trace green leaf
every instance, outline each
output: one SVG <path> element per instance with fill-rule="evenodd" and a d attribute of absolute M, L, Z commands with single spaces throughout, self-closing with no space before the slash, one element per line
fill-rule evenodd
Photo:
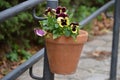
<path fill-rule="evenodd" d="M 61 35 L 57 34 L 53 34 L 53 39 L 55 39 L 59 37 Z"/>
<path fill-rule="evenodd" d="M 54 35 L 56 32 L 56 30 L 54 30 L 53 33 Z"/>
<path fill-rule="evenodd" d="M 58 28 L 60 26 L 57 24 L 55 24 L 55 28 Z"/>
<path fill-rule="evenodd" d="M 66 30 L 65 32 L 65 36 L 69 37 L 71 33 L 69 32 L 71 31 Z"/>
<path fill-rule="evenodd" d="M 0 34 L 0 40 L 4 39 L 4 35 Z"/>
<path fill-rule="evenodd" d="M 73 34 L 71 35 L 74 40 L 76 40 L 77 34 Z"/>
<path fill-rule="evenodd" d="M 22 55 L 24 59 L 29 59 L 31 56 L 31 54 L 24 50 L 21 50 L 20 52 Z"/>
<path fill-rule="evenodd" d="M 8 53 L 6 57 L 12 61 L 18 61 L 18 53 L 17 55 L 16 51 L 12 51 L 14 52 L 10 52 L 9 55 Z"/>
<path fill-rule="evenodd" d="M 44 21 L 40 21 L 38 22 L 44 26 L 48 25 L 48 20 L 42 20 Z"/>

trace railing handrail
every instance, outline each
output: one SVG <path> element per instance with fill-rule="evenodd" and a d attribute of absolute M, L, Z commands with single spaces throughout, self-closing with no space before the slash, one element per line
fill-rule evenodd
<path fill-rule="evenodd" d="M 35 6 L 44 1 L 45 0 L 28 0 L 26 1 L 25 1 L 15 6 L 2 11 L 1 13 L 0 11 L 0 23 L 11 17 L 12 17 L 18 14 L 19 13 L 29 9 Z"/>

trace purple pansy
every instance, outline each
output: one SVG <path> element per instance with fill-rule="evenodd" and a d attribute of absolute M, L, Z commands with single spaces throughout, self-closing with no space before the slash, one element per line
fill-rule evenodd
<path fill-rule="evenodd" d="M 56 14 L 58 14 L 66 12 L 66 8 L 64 7 L 58 6 L 56 9 Z"/>
<path fill-rule="evenodd" d="M 66 18 L 64 17 L 68 17 L 68 15 L 64 13 L 59 13 L 61 14 L 56 15 L 56 18 L 61 17 Z"/>
<path fill-rule="evenodd" d="M 41 36 L 41 37 L 45 35 L 46 33 L 44 30 L 38 29 L 35 28 L 34 31 L 36 35 Z"/>

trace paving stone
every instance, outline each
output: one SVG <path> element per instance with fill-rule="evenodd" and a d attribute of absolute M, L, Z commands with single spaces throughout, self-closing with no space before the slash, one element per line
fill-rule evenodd
<path fill-rule="evenodd" d="M 27 69 L 27 71 L 23 73 L 20 77 L 17 78 L 17 80 L 33 80 L 29 75 L 29 71 Z"/>
<path fill-rule="evenodd" d="M 98 36 L 94 39 L 97 39 L 107 41 L 112 41 L 112 32 L 109 32 L 108 34 L 100 36 Z"/>
<path fill-rule="evenodd" d="M 105 44 L 106 44 L 106 42 L 102 40 L 94 40 L 89 42 L 85 45 L 93 46 L 97 46 L 95 47 L 100 46 L 101 46 Z"/>
<path fill-rule="evenodd" d="M 97 48 L 96 47 L 87 45 L 84 45 L 83 49 L 83 53 L 85 53 L 93 51 Z"/>
<path fill-rule="evenodd" d="M 108 47 L 104 46 L 100 47 L 100 46 L 96 48 L 96 51 L 106 51 L 111 52 L 112 51 L 112 47 Z"/>
<path fill-rule="evenodd" d="M 94 75 L 84 80 L 108 80 L 108 76 L 107 76 L 103 74 L 98 74 Z"/>
<path fill-rule="evenodd" d="M 112 41 L 109 41 L 103 46 L 108 47 L 112 47 Z"/>
<path fill-rule="evenodd" d="M 80 59 L 79 64 L 78 64 L 80 68 L 86 68 L 84 69 L 88 68 L 91 68 L 97 66 L 95 65 L 99 65 L 99 61 L 89 58 L 85 59 L 81 58 L 83 59 Z M 88 67 L 88 65 L 89 65 L 89 66 Z"/>
<path fill-rule="evenodd" d="M 87 77 L 91 75 L 89 72 L 81 69 L 77 69 L 75 73 L 68 75 L 56 75 L 57 79 L 56 77 L 56 80 L 59 78 L 62 78 L 59 80 L 62 80 L 63 77 L 65 80 L 82 80 Z"/>
<path fill-rule="evenodd" d="M 69 78 L 70 76 L 71 80 L 75 80 L 74 79 L 76 80 L 85 80 L 83 79 L 91 75 L 92 74 L 87 71 L 88 70 L 80 69 L 78 68 L 74 74 L 68 76 Z M 75 78 L 73 79 L 72 78 Z"/>

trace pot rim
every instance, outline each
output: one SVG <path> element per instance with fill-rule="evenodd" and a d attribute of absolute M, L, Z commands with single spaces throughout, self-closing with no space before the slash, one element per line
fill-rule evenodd
<path fill-rule="evenodd" d="M 62 36 L 56 39 L 51 38 L 53 37 L 47 38 L 44 40 L 47 42 L 56 44 L 60 43 L 58 44 L 79 44 L 87 42 L 88 36 L 88 32 L 83 30 L 81 30 L 80 29 L 79 34 L 76 39 L 75 41 L 72 37 L 68 37 Z"/>

